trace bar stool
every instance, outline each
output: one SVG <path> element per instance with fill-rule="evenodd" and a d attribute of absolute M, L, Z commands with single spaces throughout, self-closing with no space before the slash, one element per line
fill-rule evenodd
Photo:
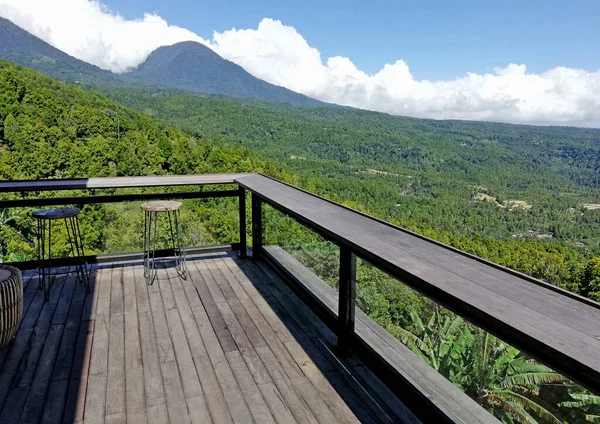
<path fill-rule="evenodd" d="M 144 212 L 144 253 L 143 257 L 144 265 L 144 276 L 148 285 L 152 285 L 154 281 L 157 277 L 158 271 L 156 264 L 157 224 L 159 213 L 166 212 L 168 219 L 170 235 L 170 239 L 175 259 L 175 268 L 180 277 L 185 280 L 187 276 L 187 272 L 185 264 L 185 253 L 182 248 L 181 236 L 180 211 L 183 203 L 174 201 L 154 201 L 141 204 L 141 208 Z"/>
<path fill-rule="evenodd" d="M 46 300 L 49 300 L 49 293 L 51 285 L 57 275 L 62 275 L 70 273 L 70 267 L 64 272 L 60 272 L 60 268 L 53 272 L 51 271 L 50 264 L 52 257 L 52 237 L 53 221 L 63 220 L 67 234 L 67 239 L 71 249 L 71 252 L 74 258 L 84 256 L 83 244 L 79 225 L 78 216 L 80 209 L 73 207 L 67 208 L 57 208 L 37 210 L 32 213 L 33 218 L 37 219 L 37 253 L 38 259 L 41 263 L 37 270 L 40 276 L 39 289 L 43 288 Z M 90 293 L 89 275 L 87 264 L 83 259 L 75 266 L 77 273 L 77 277 L 80 284 L 85 283 L 87 293 Z"/>

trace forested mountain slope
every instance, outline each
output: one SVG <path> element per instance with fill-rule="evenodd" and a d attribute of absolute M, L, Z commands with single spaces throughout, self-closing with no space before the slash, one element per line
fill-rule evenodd
<path fill-rule="evenodd" d="M 59 80 L 86 84 L 105 85 L 125 85 L 122 79 L 110 72 L 75 58 L 65 53 L 26 31 L 5 18 L 0 17 L 0 59 L 4 59 L 35 70 Z"/>
<path fill-rule="evenodd" d="M 290 179 L 280 168 L 251 154 L 246 148 L 218 146 L 206 140 L 199 140 L 169 125 L 77 87 L 67 85 L 5 61 L 0 61 L 0 180 L 21 179 L 70 178 L 109 176 L 244 172 L 258 171 L 285 179 Z M 86 231 L 86 248 L 90 251 L 117 249 L 124 251 L 136 248 L 141 230 L 139 206 L 133 205 L 130 209 L 109 205 L 86 205 L 82 214 Z M 2 211 L 2 224 L 0 228 L 0 258 L 24 259 L 33 257 L 35 236 L 29 209 Z M 231 224 L 237 213 L 234 208 L 223 210 L 223 205 L 212 207 L 198 203 L 190 206 L 196 207 L 195 214 L 202 212 L 204 227 L 214 229 L 201 236 L 232 241 L 237 236 Z M 190 211 L 189 220 L 200 222 Z"/>
<path fill-rule="evenodd" d="M 293 171 L 341 200 L 358 202 L 386 219 L 393 219 L 404 225 L 447 230 L 457 234 L 498 238 L 519 238 L 519 234 L 534 230 L 535 236 L 546 234 L 565 242 L 580 243 L 597 251 L 600 238 L 600 212 L 583 205 L 600 204 L 600 130 L 557 127 L 536 127 L 474 122 L 419 120 L 357 110 L 302 108 L 263 103 L 245 103 L 197 96 L 131 90 L 111 90 L 109 95 L 148 114 L 163 118 L 202 137 L 240 144 L 289 166 Z"/>

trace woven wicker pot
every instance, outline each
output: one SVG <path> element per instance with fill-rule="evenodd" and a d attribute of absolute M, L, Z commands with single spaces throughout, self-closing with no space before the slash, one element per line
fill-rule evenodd
<path fill-rule="evenodd" d="M 0 349 L 6 347 L 12 340 L 19 327 L 21 321 L 23 310 L 23 288 L 21 272 L 16 268 L 6 265 L 0 264 Z"/>

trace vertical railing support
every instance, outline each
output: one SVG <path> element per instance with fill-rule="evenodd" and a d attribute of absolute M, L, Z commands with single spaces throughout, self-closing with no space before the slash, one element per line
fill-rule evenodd
<path fill-rule="evenodd" d="M 252 255 L 253 259 L 257 259 L 261 257 L 262 243 L 262 201 L 257 195 L 253 193 L 251 202 L 252 202 L 251 209 L 252 207 Z"/>
<path fill-rule="evenodd" d="M 239 258 L 247 258 L 247 247 L 246 224 L 246 193 L 244 187 L 239 187 L 239 211 L 240 245 Z"/>
<path fill-rule="evenodd" d="M 341 355 L 346 355 L 350 352 L 352 339 L 354 334 L 355 320 L 356 279 L 356 257 L 349 248 L 342 246 L 340 250 L 339 290 L 338 321 L 338 330 L 337 334 L 338 340 L 338 350 Z"/>

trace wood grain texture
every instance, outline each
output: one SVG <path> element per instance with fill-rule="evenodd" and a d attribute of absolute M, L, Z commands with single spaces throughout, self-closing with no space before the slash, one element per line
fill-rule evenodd
<path fill-rule="evenodd" d="M 135 423 L 313 423 L 355 423 L 359 414 L 364 422 L 389 422 L 387 412 L 371 416 L 371 412 L 384 410 L 367 407 L 355 385 L 348 383 L 356 377 L 343 378 L 344 366 L 333 368 L 314 347 L 308 348 L 306 335 L 316 333 L 309 321 L 292 322 L 286 312 L 294 301 L 301 303 L 281 282 L 273 280 L 248 261 L 235 260 L 225 254 L 206 254 L 188 261 L 189 277 L 183 281 L 173 269 L 160 270 L 158 281 L 151 286 L 146 285 L 141 264 L 107 264 L 92 270 L 93 292 L 88 295 L 73 275 L 52 286 L 51 302 L 45 302 L 31 274 L 27 275 L 24 300 L 26 319 L 10 349 L 0 357 L 0 422 Z"/>
<path fill-rule="evenodd" d="M 374 353 L 382 358 L 388 368 L 387 372 L 391 375 L 397 374 L 399 388 L 401 380 L 403 386 L 412 391 L 417 398 L 424 397 L 420 402 L 431 404 L 428 411 L 421 411 L 428 414 L 437 409 L 441 415 L 435 419 L 466 423 L 495 422 L 498 421 L 450 382 L 443 377 L 375 322 L 361 311 L 356 310 L 356 331 L 362 342 L 372 349 Z M 272 257 L 297 277 L 299 283 L 314 296 L 322 301 L 323 307 L 328 309 L 331 315 L 335 315 L 338 303 L 336 290 L 329 286 L 311 271 L 278 246 L 269 246 L 265 248 L 266 254 Z"/>

